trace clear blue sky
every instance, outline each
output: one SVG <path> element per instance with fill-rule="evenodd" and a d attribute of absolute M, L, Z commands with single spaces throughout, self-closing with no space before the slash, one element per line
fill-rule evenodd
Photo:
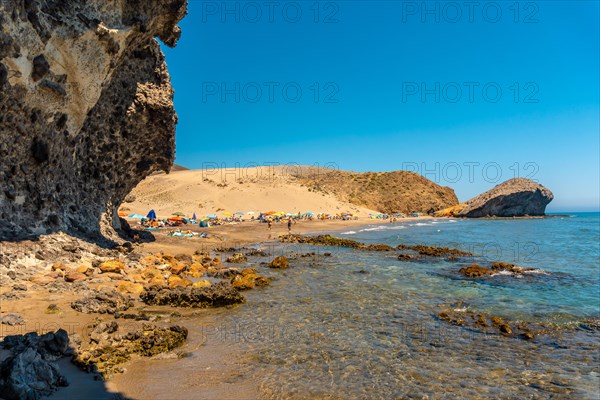
<path fill-rule="evenodd" d="M 359 171 L 415 170 L 440 184 L 453 186 L 461 202 L 515 175 L 534 178 L 554 192 L 555 199 L 547 211 L 598 210 L 600 188 L 599 1 L 570 1 L 504 2 L 481 2 L 472 8 L 464 2 L 409 2 L 397 1 L 219 2 L 190 1 L 188 16 L 181 23 L 183 35 L 176 49 L 164 48 L 175 91 L 175 103 L 179 118 L 177 130 L 177 163 L 196 169 L 217 164 L 230 167 L 269 163 L 319 165 Z"/>

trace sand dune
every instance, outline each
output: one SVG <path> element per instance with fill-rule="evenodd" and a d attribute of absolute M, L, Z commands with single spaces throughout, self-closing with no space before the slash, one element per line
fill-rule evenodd
<path fill-rule="evenodd" d="M 195 212 L 199 216 L 215 213 L 219 215 L 224 211 L 233 212 L 242 211 L 265 212 L 270 210 L 292 212 L 337 213 L 349 211 L 356 215 L 364 216 L 377 211 L 358 206 L 338 199 L 332 194 L 322 193 L 302 184 L 296 167 L 293 172 L 285 167 L 258 167 L 239 169 L 180 170 L 165 174 L 150 175 L 136 187 L 121 208 L 128 212 L 146 214 L 150 209 L 154 209 L 160 217 L 179 211 L 189 215 Z"/>

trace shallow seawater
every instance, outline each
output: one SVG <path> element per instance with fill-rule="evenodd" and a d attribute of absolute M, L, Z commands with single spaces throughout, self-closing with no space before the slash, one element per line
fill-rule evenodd
<path fill-rule="evenodd" d="M 246 292 L 248 303 L 228 310 L 205 311 L 184 323 L 190 328 L 189 358 L 151 362 L 154 373 L 137 376 L 141 397 L 168 398 L 223 398 L 226 392 L 231 398 L 298 399 L 385 399 L 414 397 L 445 398 L 548 398 L 600 398 L 600 331 L 576 328 L 585 318 L 597 316 L 600 311 L 600 222 L 598 214 L 578 214 L 573 216 L 522 220 L 436 220 L 424 222 L 406 222 L 361 228 L 335 235 L 369 243 L 421 244 L 456 247 L 475 253 L 474 257 L 452 262 L 441 260 L 403 262 L 396 260 L 396 252 L 365 252 L 341 248 L 274 245 L 274 253 L 315 252 L 315 256 L 293 259 L 291 269 L 279 272 L 260 267 L 260 258 L 251 259 L 261 272 L 277 278 L 270 287 Z M 435 318 L 441 306 L 461 302 L 467 307 L 515 320 L 554 324 L 565 329 L 527 341 L 449 325 Z M 456 273 L 460 267 L 472 262 L 483 263 L 487 261 L 504 261 L 545 271 L 520 278 L 499 276 L 480 281 L 465 279 Z M 150 377 L 163 372 L 176 377 L 178 383 L 166 390 Z M 211 367 L 218 372 L 208 376 Z"/>

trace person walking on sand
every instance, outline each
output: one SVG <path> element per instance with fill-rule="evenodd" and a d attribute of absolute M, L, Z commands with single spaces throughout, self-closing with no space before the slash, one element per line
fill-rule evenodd
<path fill-rule="evenodd" d="M 268 220 L 267 224 L 268 222 L 268 230 L 271 230 L 272 224 L 271 225 L 271 220 Z"/>
<path fill-rule="evenodd" d="M 292 222 L 291 216 L 288 220 L 287 225 L 288 229 L 288 233 L 291 234 L 291 230 Z"/>

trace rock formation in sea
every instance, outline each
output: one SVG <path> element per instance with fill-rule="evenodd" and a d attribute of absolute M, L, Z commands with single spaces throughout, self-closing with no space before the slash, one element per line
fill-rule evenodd
<path fill-rule="evenodd" d="M 489 217 L 541 216 L 545 214 L 545 208 L 553 200 L 553 195 L 551 191 L 538 183 L 525 178 L 514 178 L 504 182 L 466 202 L 464 207 L 457 216 L 470 218 Z"/>
<path fill-rule="evenodd" d="M 0 240 L 33 238 L 43 234 L 59 231 L 86 238 L 111 237 L 120 227 L 116 209 L 136 184 L 155 171 L 168 171 L 174 161 L 176 116 L 173 105 L 173 91 L 164 57 L 157 39 L 169 47 L 175 46 L 181 32 L 177 24 L 186 14 L 187 0 L 106 1 L 98 0 L 1 0 L 0 5 L 0 221 Z"/>

